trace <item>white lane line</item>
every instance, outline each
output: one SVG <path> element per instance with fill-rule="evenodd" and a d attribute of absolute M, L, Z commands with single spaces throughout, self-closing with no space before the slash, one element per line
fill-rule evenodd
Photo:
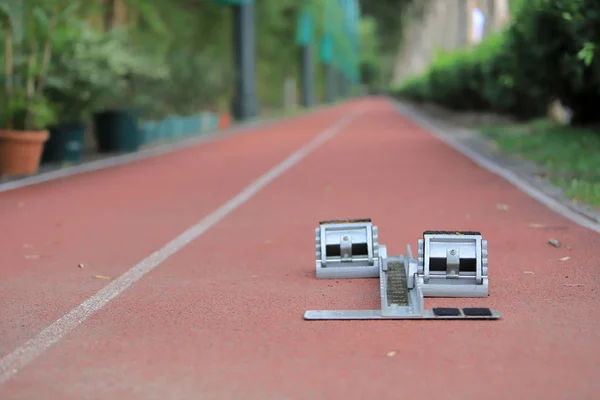
<path fill-rule="evenodd" d="M 291 117 L 276 118 L 251 121 L 225 131 L 213 131 L 174 142 L 161 144 L 132 153 L 110 156 L 98 160 L 86 162 L 76 165 L 42 173 L 8 182 L 0 182 L 0 192 L 5 192 L 55 180 L 123 165 L 187 148 L 204 143 L 231 137 L 237 135 L 249 133 L 256 129 L 269 127 L 277 124 L 290 122 L 316 115 L 332 107 L 330 104 L 315 108 L 310 114 L 303 114 Z"/>
<path fill-rule="evenodd" d="M 168 258 L 196 239 L 246 202 L 269 183 L 281 175 L 323 144 L 332 138 L 356 118 L 362 114 L 364 110 L 362 104 L 322 132 L 315 138 L 248 186 L 233 198 L 193 226 L 136 265 L 48 327 L 17 349 L 0 360 L 0 384 L 4 383 L 14 376 L 29 363 L 39 357 L 42 353 L 83 322 L 90 316 L 158 266 Z"/>
<path fill-rule="evenodd" d="M 579 225 L 595 232 L 600 233 L 600 224 L 596 223 L 571 209 L 532 185 L 511 171 L 502 167 L 498 164 L 472 150 L 432 123 L 423 116 L 418 114 L 394 99 L 389 99 L 400 113 L 414 121 L 433 135 L 480 166 L 488 171 L 501 177 L 553 211 Z"/>

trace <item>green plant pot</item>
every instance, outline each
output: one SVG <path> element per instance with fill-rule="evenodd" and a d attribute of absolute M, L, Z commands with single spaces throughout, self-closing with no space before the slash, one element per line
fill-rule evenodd
<path fill-rule="evenodd" d="M 62 123 L 49 127 L 49 138 L 44 147 L 42 158 L 42 163 L 65 162 L 75 162 L 80 161 L 83 151 L 86 126 L 83 122 L 71 122 L 69 123 Z"/>
<path fill-rule="evenodd" d="M 134 152 L 138 150 L 142 144 L 143 140 L 142 134 L 138 125 L 139 117 L 139 112 L 136 110 L 109 110 L 94 114 L 95 135 L 97 142 L 98 151 L 102 153 L 115 152 Z"/>

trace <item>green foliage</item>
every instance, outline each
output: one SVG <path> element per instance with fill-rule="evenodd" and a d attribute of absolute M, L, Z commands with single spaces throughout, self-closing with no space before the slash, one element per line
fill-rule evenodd
<path fill-rule="evenodd" d="M 22 1 L 12 0 L 0 0 L 0 21 L 5 34 L 9 31 L 17 43 L 22 39 L 23 24 L 24 20 L 23 17 L 24 9 Z"/>
<path fill-rule="evenodd" d="M 410 79 L 397 90 L 399 94 L 419 100 L 429 100 L 458 110 L 492 110 L 525 118 L 535 117 L 544 114 L 550 101 L 557 98 L 574 111 L 574 123 L 585 123 L 598 120 L 597 105 L 600 98 L 600 61 L 596 55 L 600 41 L 600 2 L 592 0 L 530 0 L 518 4 L 511 24 L 505 31 L 486 39 L 477 46 L 438 57 L 424 76 Z"/>
<path fill-rule="evenodd" d="M 588 203 L 600 208 L 600 159 L 598 155 L 600 151 L 600 135 L 592 129 L 575 128 L 558 125 L 544 119 L 537 119 L 524 124 L 484 126 L 481 131 L 487 136 L 495 140 L 504 152 L 518 155 L 534 162 L 544 167 L 546 177 L 554 184 L 564 189 L 567 195 L 573 199 Z"/>
<path fill-rule="evenodd" d="M 23 88 L 17 87 L 14 90 L 10 98 L 0 98 L 0 123 L 3 128 L 22 130 L 32 130 L 45 129 L 50 124 L 56 121 L 57 116 L 54 107 L 47 98 L 38 94 L 29 97 Z"/>
<path fill-rule="evenodd" d="M 377 31 L 380 41 L 379 45 L 382 52 L 395 54 L 400 43 L 401 43 L 405 20 L 404 16 L 410 7 L 420 3 L 425 4 L 427 0 L 364 0 L 360 2 L 362 10 L 365 16 L 369 16 L 377 21 Z"/>
<path fill-rule="evenodd" d="M 115 17 L 115 1 L 102 3 L 85 0 L 0 0 L 0 23 L 12 46 L 2 46 L 5 53 L 2 75 L 5 88 L 10 88 L 10 95 L 0 97 L 0 122 L 4 125 L 45 127 L 57 118 L 64 121 L 85 120 L 94 112 L 106 108 L 137 107 L 147 116 L 159 118 L 167 114 L 194 114 L 203 109 L 221 110 L 229 105 L 235 80 L 232 56 L 232 14 L 229 6 L 206 0 L 122 0 L 128 11 L 128 26 L 119 26 Z M 312 44 L 316 62 L 320 35 L 342 20 L 339 8 L 325 19 L 325 9 L 338 2 L 317 0 L 255 0 L 257 60 L 257 93 L 262 107 L 272 109 L 281 107 L 283 83 L 288 76 L 298 76 L 298 48 L 294 42 L 298 11 L 305 5 L 315 17 L 315 33 Z M 360 41 L 364 56 L 360 61 L 370 67 L 378 65 L 378 43 L 374 38 L 376 27 L 372 19 L 361 22 Z M 338 29 L 334 33 L 338 55 L 346 63 L 357 63 L 344 32 Z M 315 64 L 316 92 L 324 96 L 324 69 Z M 83 23 L 91 19 L 104 22 L 98 31 Z M 48 61 L 41 62 L 48 47 Z M 33 82 L 34 91 L 28 90 Z"/>
<path fill-rule="evenodd" d="M 56 26 L 64 22 L 67 14 L 71 8 L 67 0 L 52 0 L 48 1 L 34 0 L 15 0 L 9 1 L 5 0 L 0 3 L 0 21 L 4 36 L 2 49 L 4 55 L 2 76 L 3 78 L 4 94 L 0 100 L 0 124 L 3 128 L 21 130 L 34 130 L 43 129 L 55 119 L 55 113 L 50 103 L 43 95 L 43 90 L 49 65 L 51 52 L 51 43 Z"/>
<path fill-rule="evenodd" d="M 140 54 L 128 47 L 128 30 L 123 27 L 115 28 L 105 34 L 91 28 L 83 21 L 75 20 L 57 31 L 54 39 L 55 55 L 47 80 L 45 93 L 56 107 L 61 119 L 68 121 L 80 121 L 88 118 L 90 114 L 113 104 L 121 99 L 126 99 L 130 89 L 130 77 L 145 78 L 154 81 L 167 78 L 168 71 L 159 61 Z"/>

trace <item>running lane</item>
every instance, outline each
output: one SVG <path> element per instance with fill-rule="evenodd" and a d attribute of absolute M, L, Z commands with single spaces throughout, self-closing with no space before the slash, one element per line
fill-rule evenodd
<path fill-rule="evenodd" d="M 112 279 L 123 273 L 228 200 L 253 181 L 347 114 L 354 104 L 345 104 L 318 113 L 191 147 L 186 149 L 120 166 L 15 190 L 0 193 L 0 218 L 2 229 L 0 245 L 0 358 L 7 354 L 102 288 Z"/>
<path fill-rule="evenodd" d="M 600 397 L 600 330 L 596 319 L 600 276 L 599 235 L 579 227 L 553 213 L 502 180 L 480 168 L 399 115 L 382 99 L 371 99 L 364 114 L 341 133 L 262 190 L 255 197 L 98 312 L 0 388 L 0 398 L 94 399 L 399 399 L 520 399 L 524 398 L 593 399 Z M 304 321 L 301 316 L 306 309 L 331 308 L 378 308 L 377 280 L 316 281 L 314 277 L 314 229 L 319 219 L 371 217 L 380 228 L 380 238 L 392 254 L 404 251 L 406 243 L 414 244 L 425 229 L 480 230 L 489 241 L 491 294 L 487 299 L 460 299 L 426 300 L 427 305 L 492 306 L 504 315 L 500 321 Z M 560 240 L 564 245 L 558 249 L 547 244 L 549 236 Z M 496 203 L 509 204 L 509 211 L 497 211 Z M 531 228 L 532 223 L 546 225 L 545 229 Z"/>

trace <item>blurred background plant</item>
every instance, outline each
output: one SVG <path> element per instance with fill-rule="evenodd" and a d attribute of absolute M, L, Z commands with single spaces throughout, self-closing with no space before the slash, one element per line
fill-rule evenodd
<path fill-rule="evenodd" d="M 597 54 L 600 46 L 600 2 L 592 0 L 533 0 L 523 1 L 519 0 L 512 3 L 512 21 L 501 30 L 489 35 L 481 43 L 455 50 L 440 51 L 424 73 L 406 78 L 394 91 L 398 95 L 420 101 L 430 101 L 455 110 L 474 111 L 492 111 L 511 115 L 521 119 L 537 118 L 546 114 L 549 104 L 557 99 L 573 111 L 572 124 L 598 123 L 597 103 L 600 98 L 600 59 Z"/>
<path fill-rule="evenodd" d="M 514 123 L 498 122 L 472 125 L 495 142 L 504 151 L 532 161 L 543 167 L 545 177 L 558 186 L 572 199 L 600 207 L 600 168 L 598 153 L 600 149 L 600 53 L 600 1 L 594 0 L 510 0 L 509 14 L 503 25 L 497 29 L 488 29 L 481 41 L 463 42 L 461 46 L 445 46 L 447 42 L 438 39 L 437 51 L 421 70 L 415 69 L 415 73 L 402 75 L 390 92 L 401 99 L 411 100 L 420 105 L 427 103 L 453 112 L 456 120 L 460 113 L 472 115 L 481 114 L 511 118 Z M 427 21 L 415 19 L 411 24 L 429 40 L 428 47 L 433 48 L 435 26 L 426 25 L 430 31 L 419 30 Z M 404 56 L 412 61 L 426 51 L 423 46 L 415 46 L 418 50 Z M 473 0 L 480 7 L 501 1 L 488 2 Z M 488 15 L 487 27 L 493 25 L 493 10 Z M 429 0 L 437 6 L 436 12 L 442 9 L 442 1 Z M 430 16 L 430 21 L 440 24 L 445 21 Z M 456 5 L 465 4 L 460 0 L 447 0 Z M 469 18 L 470 8 L 464 16 Z M 437 13 L 429 9 L 428 15 Z M 418 37 L 412 41 L 421 43 Z"/>

